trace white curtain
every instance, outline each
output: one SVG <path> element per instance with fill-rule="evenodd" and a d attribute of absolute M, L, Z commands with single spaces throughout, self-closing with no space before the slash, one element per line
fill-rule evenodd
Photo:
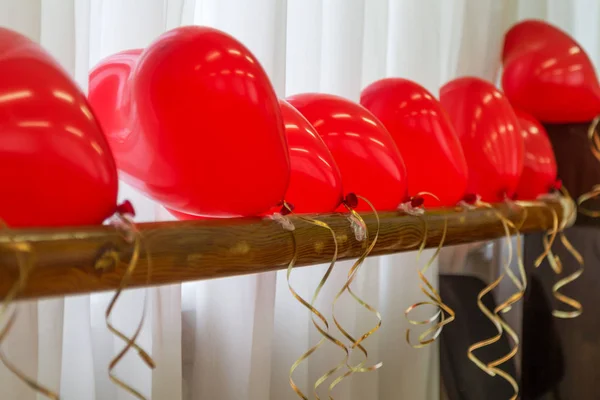
<path fill-rule="evenodd" d="M 246 44 L 260 59 L 280 96 L 309 91 L 334 93 L 358 101 L 360 89 L 374 80 L 391 75 L 416 80 L 435 94 L 442 83 L 461 75 L 476 75 L 494 81 L 497 76 L 503 33 L 516 20 L 527 17 L 547 19 L 577 36 L 596 64 L 600 63 L 599 4 L 594 0 L 509 0 L 194 0 L 0 0 L 0 25 L 17 30 L 44 45 L 85 89 L 89 69 L 103 57 L 124 49 L 145 46 L 164 31 L 185 24 L 209 25 L 228 32 Z M 320 338 L 310 323 L 309 314 L 290 296 L 283 272 L 127 291 L 117 305 L 113 322 L 126 332 L 134 332 L 145 301 L 148 313 L 139 343 L 151 353 L 158 366 L 152 372 L 132 353 L 117 367 L 117 374 L 151 399 L 278 400 L 297 398 L 288 385 L 288 370 L 294 360 Z M 107 363 L 124 345 L 105 328 L 104 313 L 112 294 L 101 294 L 23 302 L 18 304 L 18 320 L 2 349 L 30 376 L 59 392 L 64 400 L 132 399 L 108 381 Z M 359 294 L 383 313 L 383 328 L 366 342 L 371 362 L 384 361 L 380 371 L 357 375 L 336 389 L 336 398 L 348 400 L 439 399 L 438 345 L 415 351 L 404 343 L 405 320 L 402 310 L 420 298 L 414 253 L 368 259 L 356 284 Z M 324 346 L 296 370 L 295 380 L 308 394 L 314 380 L 342 356 L 333 346 Z M 342 323 L 356 334 L 368 331 L 376 322 L 374 316 L 346 298 L 339 306 Z M 0 398 L 21 400 L 42 399 L 0 365 Z M 170 218 L 164 210 L 123 184 L 119 197 L 133 200 L 140 221 Z M 295 270 L 291 281 L 302 295 L 308 298 L 323 273 L 325 265 Z M 324 311 L 344 281 L 350 262 L 339 262 L 317 306 Z M 437 263 L 429 272 L 435 282 Z M 455 263 L 461 264 L 461 257 L 448 257 Z"/>

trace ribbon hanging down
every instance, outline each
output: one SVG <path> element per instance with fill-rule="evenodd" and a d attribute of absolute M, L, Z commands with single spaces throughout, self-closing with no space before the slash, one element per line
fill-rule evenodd
<path fill-rule="evenodd" d="M 490 203 L 482 202 L 477 196 L 460 204 L 465 208 L 486 208 L 492 210 L 502 224 L 505 234 L 508 256 L 503 265 L 503 271 L 500 276 L 487 286 L 477 296 L 477 306 L 496 328 L 497 334 L 492 337 L 476 343 L 470 346 L 467 351 L 468 358 L 482 370 L 491 376 L 499 376 L 512 386 L 514 393 L 510 400 L 517 400 L 519 392 L 519 385 L 515 378 L 503 371 L 500 366 L 514 357 L 518 351 L 520 343 L 518 335 L 504 320 L 500 315 L 509 311 L 515 303 L 523 298 L 527 284 L 527 280 L 521 253 L 521 242 L 519 229 L 526 218 L 526 212 L 518 228 L 514 223 L 492 207 Z M 507 354 L 500 358 L 487 363 L 478 358 L 474 353 L 478 349 L 491 345 L 499 341 L 505 331 L 513 342 L 513 346 Z M 500 304 L 492 311 L 485 306 L 482 299 L 500 285 L 505 276 L 509 277 L 516 287 L 517 291 Z M 511 269 L 513 254 L 513 249 L 511 235 L 511 229 L 515 232 L 517 239 L 517 256 L 519 276 L 518 278 Z M 508 202 L 509 206 L 515 206 L 514 202 Z"/>
<path fill-rule="evenodd" d="M 417 344 L 413 344 L 410 337 L 411 333 L 410 327 L 406 331 L 406 341 L 412 348 L 422 348 L 434 342 L 440 335 L 445 325 L 451 323 L 455 318 L 455 312 L 448 305 L 444 303 L 439 293 L 429 281 L 426 277 L 427 272 L 438 256 L 444 244 L 447 232 L 448 220 L 444 217 L 444 225 L 441 240 L 435 252 L 421 269 L 417 270 L 420 281 L 419 287 L 421 291 L 429 300 L 418 302 L 412 305 L 405 310 L 405 317 L 411 325 L 426 325 L 434 323 L 435 325 L 429 328 L 419 335 Z M 429 195 L 440 201 L 434 194 L 422 192 L 401 205 L 400 209 L 409 214 L 421 217 L 424 212 L 423 206 L 424 202 L 422 195 Z M 436 311 L 430 318 L 423 320 L 415 320 L 410 318 L 410 314 L 423 306 L 431 306 L 435 307 Z M 418 262 L 427 242 L 428 234 L 428 227 L 427 220 L 422 217 L 423 227 L 422 238 L 416 258 Z"/>
<path fill-rule="evenodd" d="M 116 375 L 115 369 L 119 363 L 131 349 L 136 350 L 140 358 L 149 368 L 154 369 L 155 364 L 151 356 L 136 343 L 144 323 L 146 311 L 146 297 L 144 297 L 142 314 L 136 329 L 132 336 L 128 337 L 113 325 L 110 318 L 116 304 L 122 292 L 127 286 L 137 266 L 140 255 L 140 250 L 143 246 L 146 255 L 147 269 L 147 283 L 151 282 L 152 264 L 149 250 L 143 241 L 142 235 L 127 214 L 132 215 L 136 214 L 128 201 L 119 207 L 122 212 L 117 213 L 116 218 L 113 223 L 123 234 L 126 240 L 133 243 L 133 252 L 122 279 L 105 312 L 105 322 L 109 331 L 127 344 L 109 363 L 108 372 L 110 380 L 116 385 L 133 396 L 141 400 L 147 400 L 144 395 Z M 96 269 L 101 271 L 111 265 L 118 265 L 120 261 L 119 254 L 112 250 L 108 249 L 99 258 L 96 263 Z"/>
<path fill-rule="evenodd" d="M 329 386 L 329 398 L 333 399 L 333 391 L 337 385 L 355 373 L 373 371 L 379 369 L 382 365 L 381 361 L 371 366 L 366 366 L 369 357 L 368 352 L 362 343 L 368 338 L 380 329 L 382 322 L 382 317 L 378 310 L 363 300 L 353 291 L 351 286 L 364 262 L 375 246 L 379 236 L 380 222 L 377 212 L 372 204 L 366 198 L 350 193 L 347 196 L 343 204 L 350 213 L 348 217 L 352 226 L 353 226 L 356 238 L 360 241 L 364 240 L 366 248 L 350 269 L 348 273 L 346 282 L 334 298 L 332 305 L 332 311 L 334 323 L 338 329 L 351 343 L 349 347 L 350 353 L 332 371 L 337 371 L 346 366 L 349 370 L 335 379 Z M 341 324 L 336 316 L 336 304 L 341 297 L 346 291 L 350 294 L 353 299 L 360 305 L 376 316 L 377 322 L 375 326 L 367 332 L 356 338 L 347 331 Z M 372 211 L 377 221 L 377 225 L 375 234 L 370 244 L 369 243 L 370 235 L 366 224 L 361 216 L 354 209 L 358 204 L 359 200 L 368 204 Z M 361 362 L 356 365 L 351 365 L 349 360 L 350 354 L 356 348 L 363 354 L 364 358 Z"/>
<path fill-rule="evenodd" d="M 59 400 L 59 395 L 29 377 L 7 358 L 1 347 L 3 342 L 9 334 L 13 326 L 17 316 L 17 312 L 14 308 L 13 302 L 20 291 L 22 291 L 26 284 L 30 273 L 34 266 L 35 259 L 35 255 L 31 244 L 25 241 L 16 240 L 10 228 L 0 218 L 0 228 L 9 235 L 9 242 L 5 244 L 0 242 L 0 246 L 5 247 L 14 252 L 18 265 L 18 279 L 10 289 L 0 307 L 0 361 L 15 376 L 33 390 L 51 400 Z"/>
<path fill-rule="evenodd" d="M 303 216 L 294 216 L 298 219 L 313 225 L 326 229 L 332 234 L 332 238 L 334 245 L 334 252 L 330 264 L 314 292 L 310 303 L 300 296 L 293 287 L 291 281 L 291 274 L 298 257 L 298 249 L 294 223 L 288 217 L 293 211 L 293 205 L 284 202 L 280 213 L 274 214 L 271 218 L 280 223 L 285 230 L 290 231 L 292 236 L 293 256 L 288 265 L 286 277 L 289 290 L 293 297 L 301 304 L 311 312 L 311 319 L 316 329 L 323 337 L 317 344 L 309 349 L 298 358 L 292 365 L 289 372 L 289 380 L 292 390 L 302 399 L 308 400 L 308 398 L 297 385 L 293 379 L 293 374 L 300 364 L 316 351 L 328 340 L 341 349 L 348 357 L 349 353 L 348 348 L 339 340 L 332 336 L 329 331 L 330 324 L 324 316 L 314 305 L 322 289 L 325 285 L 330 275 L 337 260 L 338 246 L 334 230 L 327 224 L 318 220 Z M 317 379 L 313 389 L 313 393 L 316 399 L 320 399 L 317 392 L 318 388 L 334 371 L 326 374 Z M 322 327 L 318 321 L 324 325 Z"/>

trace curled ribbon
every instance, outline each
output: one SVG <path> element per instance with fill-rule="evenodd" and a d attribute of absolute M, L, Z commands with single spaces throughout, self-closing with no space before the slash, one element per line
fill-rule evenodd
<path fill-rule="evenodd" d="M 590 125 L 588 129 L 588 138 L 590 142 L 590 147 L 592 154 L 596 157 L 599 162 L 600 160 L 600 138 L 598 134 L 597 128 L 600 122 L 600 116 L 596 116 Z"/>
<path fill-rule="evenodd" d="M 504 264 L 503 273 L 495 280 L 478 294 L 477 301 L 478 307 L 497 329 L 498 333 L 491 338 L 475 343 L 468 348 L 467 353 L 469 359 L 490 376 L 500 376 L 512 386 L 514 393 L 510 400 L 517 400 L 519 392 L 519 386 L 516 379 L 497 367 L 513 358 L 518 352 L 520 341 L 515 331 L 499 315 L 508 312 L 515 303 L 524 297 L 527 281 L 520 248 L 520 237 L 519 230 L 515 224 L 503 215 L 490 204 L 483 202 L 478 198 L 474 202 L 475 207 L 489 208 L 493 211 L 503 226 L 508 250 L 508 257 Z M 513 346 L 509 353 L 502 357 L 486 364 L 474 355 L 474 351 L 498 342 L 505 330 L 513 342 Z M 517 288 L 517 292 L 510 296 L 492 311 L 486 307 L 482 301 L 483 297 L 489 293 L 500 284 L 507 274 Z M 511 235 L 511 228 L 515 230 L 517 237 L 517 253 L 519 273 L 520 277 L 516 276 L 510 268 L 513 254 Z M 526 217 L 526 212 L 520 225 L 524 222 Z"/>
<path fill-rule="evenodd" d="M 382 315 L 373 307 L 360 298 L 351 288 L 351 284 L 354 280 L 363 263 L 375 246 L 379 235 L 380 223 L 379 217 L 374 207 L 366 198 L 352 194 L 349 194 L 343 204 L 350 213 L 352 218 L 356 220 L 359 226 L 363 226 L 365 231 L 364 237 L 367 242 L 367 247 L 363 253 L 357 260 L 350 269 L 348 273 L 347 281 L 334 298 L 332 306 L 332 311 L 334 323 L 343 335 L 352 343 L 350 346 L 350 352 L 358 348 L 364 356 L 364 360 L 354 366 L 349 364 L 350 353 L 346 356 L 344 360 L 333 369 L 333 373 L 346 366 L 350 369 L 342 375 L 336 378 L 329 386 L 329 398 L 333 400 L 332 393 L 335 387 L 346 378 L 357 372 L 365 372 L 377 370 L 383 365 L 381 361 L 371 366 L 365 366 L 368 360 L 368 352 L 361 343 L 381 328 L 382 320 Z M 335 310 L 335 305 L 339 299 L 346 291 L 362 306 L 375 315 L 378 321 L 373 328 L 356 339 L 343 328 L 336 317 Z M 359 199 L 367 203 L 373 212 L 377 222 L 377 228 L 372 242 L 368 245 L 369 235 L 367 225 L 359 214 L 354 209 Z"/>
<path fill-rule="evenodd" d="M 24 288 L 30 273 L 34 265 L 34 259 L 33 248 L 28 242 L 15 240 L 14 235 L 5 223 L 0 218 L 0 226 L 8 235 L 10 243 L 0 243 L 0 246 L 5 247 L 15 252 L 17 260 L 19 272 L 17 282 L 11 287 L 2 303 L 0 310 L 0 321 L 6 320 L 6 322 L 0 330 L 0 360 L 8 370 L 33 390 L 53 400 L 59 400 L 59 395 L 45 387 L 29 377 L 19 369 L 9 360 L 1 349 L 1 344 L 9 333 L 15 321 L 17 313 L 13 308 L 9 316 L 5 318 L 10 306 L 20 291 Z"/>
<path fill-rule="evenodd" d="M 133 221 L 123 214 L 119 213 L 116 225 L 125 231 L 125 236 L 128 241 L 133 241 L 133 250 L 132 255 L 119 286 L 111 300 L 105 314 L 106 325 L 109 331 L 127 343 L 125 346 L 109 363 L 108 372 L 110 380 L 119 387 L 140 400 L 146 400 L 145 396 L 124 381 L 115 374 L 114 370 L 118 364 L 131 349 L 135 349 L 144 363 L 151 369 L 155 368 L 155 364 L 151 356 L 136 343 L 144 323 L 146 311 L 146 297 L 144 301 L 142 315 L 134 334 L 129 338 L 115 327 L 110 320 L 111 314 L 122 292 L 128 284 L 138 264 L 142 242 L 142 234 L 137 229 Z M 104 269 L 108 258 L 117 263 L 120 261 L 117 252 L 111 251 L 103 254 L 96 262 L 96 269 Z M 146 245 L 143 244 L 146 253 L 147 267 L 147 283 L 150 282 L 152 267 L 149 251 Z"/>
<path fill-rule="evenodd" d="M 567 305 L 573 309 L 572 311 L 553 310 L 553 315 L 558 318 L 568 319 L 577 317 L 583 312 L 583 308 L 580 302 L 561 293 L 560 289 L 579 278 L 582 275 L 584 267 L 584 260 L 581 255 L 570 242 L 564 233 L 567 221 L 572 219 L 575 209 L 572 209 L 569 215 L 563 218 L 563 222 L 558 227 L 558 218 L 556 212 L 551 208 L 553 219 L 553 228 L 543 238 L 544 251 L 534 263 L 537 268 L 546 257 L 552 269 L 557 275 L 562 273 L 563 269 L 563 265 L 560 257 L 552 252 L 552 247 L 555 239 L 558 235 L 562 244 L 569 253 L 573 256 L 580 266 L 578 270 L 556 282 L 552 287 L 552 293 L 554 298 L 559 302 Z M 600 194 L 598 185 L 592 191 L 581 196 L 578 200 L 578 205 Z M 562 187 L 554 188 L 560 191 L 567 199 L 571 199 L 570 195 L 566 188 Z M 584 214 L 592 216 L 594 212 L 581 207 L 579 211 Z M 548 195 L 540 196 L 541 199 L 546 198 L 557 199 L 557 192 Z"/>
<path fill-rule="evenodd" d="M 316 345 L 312 347 L 299 357 L 293 364 L 290 369 L 289 374 L 290 385 L 293 391 L 302 399 L 309 400 L 306 396 L 295 383 L 293 379 L 293 374 L 297 367 L 328 340 L 343 350 L 349 356 L 349 350 L 344 344 L 329 333 L 329 323 L 322 313 L 315 308 L 314 305 L 321 291 L 330 275 L 337 260 L 338 250 L 338 245 L 334 230 L 327 224 L 318 220 L 303 216 L 295 216 L 299 219 L 313 225 L 327 229 L 331 233 L 334 244 L 334 253 L 330 264 L 314 292 L 310 303 L 301 297 L 293 288 L 291 284 L 291 273 L 298 258 L 298 251 L 294 225 L 285 215 L 291 214 L 293 210 L 293 205 L 284 202 L 281 215 L 273 218 L 281 223 L 282 227 L 287 230 L 292 232 L 293 255 L 287 269 L 287 279 L 288 287 L 293 297 L 311 312 L 311 318 L 314 326 L 323 337 Z M 327 373 L 316 381 L 314 388 L 315 399 L 320 399 L 317 392 L 318 386 L 331 375 Z M 324 327 L 320 326 L 315 317 L 321 321 Z"/>
<path fill-rule="evenodd" d="M 590 200 L 598 198 L 600 195 L 600 185 L 595 185 L 589 192 L 585 193 L 579 197 L 577 201 L 578 209 L 580 213 L 593 218 L 597 218 L 600 217 L 600 211 L 589 209 L 583 206 L 583 204 Z"/>
<path fill-rule="evenodd" d="M 428 280 L 425 275 L 428 270 L 438 256 L 444 244 L 447 232 L 447 218 L 444 218 L 444 226 L 440 242 L 435 252 L 425 265 L 417 271 L 420 281 L 419 287 L 423 294 L 431 300 L 418 302 L 412 305 L 405 310 L 405 317 L 411 325 L 424 325 L 435 323 L 435 326 L 429 328 L 419 335 L 417 344 L 413 344 L 410 338 L 411 330 L 409 327 L 406 331 L 406 341 L 412 348 L 422 348 L 432 343 L 438 338 L 442 331 L 444 326 L 455 320 L 455 312 L 448 305 L 444 303 L 439 293 Z M 420 193 L 409 202 L 404 203 L 401 209 L 410 214 L 415 215 L 421 215 L 423 210 L 422 205 L 422 200 L 418 200 L 421 194 L 427 194 L 439 200 L 436 196 L 430 193 Z M 423 306 L 431 306 L 435 307 L 437 311 L 429 318 L 425 320 L 414 320 L 410 318 L 411 312 Z M 419 248 L 417 256 L 418 261 L 426 245 L 428 234 L 428 225 L 426 219 L 422 219 L 424 226 L 423 236 Z"/>
<path fill-rule="evenodd" d="M 570 253 L 580 266 L 578 270 L 555 283 L 552 289 L 554 297 L 559 301 L 574 309 L 570 311 L 553 310 L 553 315 L 558 318 L 574 318 L 582 314 L 583 308 L 580 302 L 559 292 L 560 289 L 577 279 L 583 274 L 584 266 L 584 260 L 582 256 L 574 247 L 570 242 L 564 233 L 565 224 L 562 224 L 560 231 L 560 240 L 566 250 Z M 587 201 L 598 198 L 600 194 L 600 185 L 595 185 L 590 191 L 581 195 L 577 200 L 578 212 L 589 217 L 596 218 L 600 217 L 600 211 L 590 209 L 583 206 Z M 590 142 L 590 150 L 597 160 L 600 161 L 600 139 L 597 128 L 600 123 L 600 116 L 596 116 L 588 128 L 588 138 Z M 558 256 L 554 256 L 554 259 L 551 265 L 554 265 L 555 272 L 560 273 L 562 270 L 562 264 Z M 571 199 L 570 194 L 563 185 L 560 189 L 564 196 Z M 565 219 L 567 222 L 570 218 Z"/>

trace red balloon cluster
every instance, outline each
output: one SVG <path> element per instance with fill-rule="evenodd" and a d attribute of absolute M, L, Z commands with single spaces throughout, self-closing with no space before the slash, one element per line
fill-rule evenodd
<path fill-rule="evenodd" d="M 198 26 L 177 28 L 162 35 L 145 49 L 133 49 L 115 54 L 101 61 L 89 74 L 89 104 L 73 82 L 41 48 L 19 34 L 0 28 L 0 124 L 0 179 L 7 195 L 0 196 L 0 217 L 12 226 L 97 224 L 116 211 L 117 167 L 123 179 L 167 208 L 179 219 L 261 216 L 273 213 L 286 200 L 299 214 L 337 211 L 344 197 L 353 192 L 368 199 L 379 210 L 396 210 L 401 203 L 422 196 L 426 207 L 453 206 L 470 195 L 480 195 L 484 201 L 495 202 L 511 198 L 534 199 L 552 189 L 557 176 L 553 150 L 540 122 L 574 122 L 590 120 L 600 113 L 600 88 L 591 62 L 580 46 L 565 33 L 541 21 L 524 21 L 507 32 L 503 54 L 502 92 L 490 83 L 475 77 L 462 77 L 442 86 L 439 101 L 419 84 L 400 78 L 381 79 L 363 90 L 359 104 L 331 94 L 306 93 L 279 100 L 257 58 L 235 38 L 217 30 Z M 369 210 L 368 204 L 359 203 L 358 210 Z"/>

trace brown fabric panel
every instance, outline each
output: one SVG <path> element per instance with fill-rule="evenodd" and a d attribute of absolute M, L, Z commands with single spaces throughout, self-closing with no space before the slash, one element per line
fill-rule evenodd
<path fill-rule="evenodd" d="M 575 298 L 582 303 L 584 310 L 583 314 L 577 318 L 567 320 L 552 318 L 550 309 L 544 312 L 543 302 L 555 308 L 558 304 L 552 295 L 552 285 L 561 277 L 573 272 L 578 268 L 578 264 L 558 241 L 554 247 L 555 253 L 559 255 L 564 265 L 564 272 L 557 277 L 546 261 L 535 271 L 532 266 L 534 260 L 543 250 L 540 234 L 527 235 L 525 245 L 525 261 L 532 279 L 536 279 L 542 288 L 535 293 L 530 289 L 525 300 L 523 328 L 524 346 L 535 346 L 536 342 L 545 343 L 545 348 L 537 352 L 529 348 L 524 351 L 522 365 L 524 378 L 528 376 L 536 376 L 535 381 L 524 379 L 523 387 L 525 393 L 538 393 L 537 397 L 523 397 L 530 400 L 557 399 L 600 400 L 600 349 L 600 319 L 596 308 L 600 301 L 600 228 L 579 226 L 567 229 L 567 236 L 576 249 L 584 256 L 586 267 L 584 275 L 561 290 L 566 295 Z M 554 334 L 558 341 L 549 340 Z M 544 355 L 544 350 L 552 353 Z"/>

